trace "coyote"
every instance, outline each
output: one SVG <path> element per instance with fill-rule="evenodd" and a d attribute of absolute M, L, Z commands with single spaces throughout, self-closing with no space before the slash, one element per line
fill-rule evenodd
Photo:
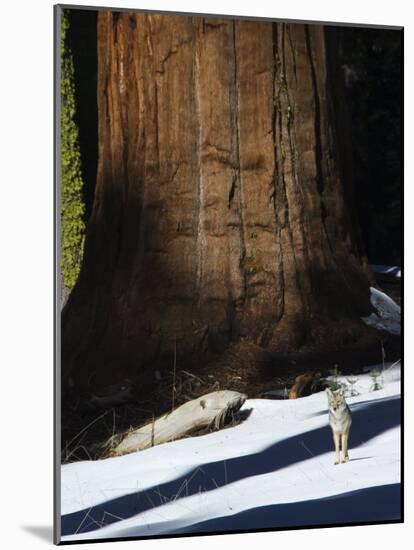
<path fill-rule="evenodd" d="M 342 450 L 343 457 L 342 462 L 349 462 L 348 447 L 348 440 L 352 419 L 350 410 L 345 400 L 345 396 L 341 390 L 333 392 L 331 389 L 327 388 L 326 390 L 328 398 L 329 408 L 329 422 L 332 429 L 336 454 L 335 465 L 339 464 L 340 460 L 340 450 Z"/>

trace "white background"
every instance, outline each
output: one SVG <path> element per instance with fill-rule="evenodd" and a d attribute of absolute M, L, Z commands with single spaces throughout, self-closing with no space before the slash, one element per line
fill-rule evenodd
<path fill-rule="evenodd" d="M 0 186 L 0 402 L 1 406 L 0 503 L 1 545 L 8 549 L 28 549 L 51 544 L 52 507 L 53 357 L 53 20 L 52 0 L 9 2 L 1 6 L 0 55 L 0 135 L 1 143 Z M 186 549 L 195 544 L 201 549 L 225 544 L 230 550 L 258 546 L 265 548 L 311 548 L 340 550 L 354 545 L 359 549 L 365 544 L 381 549 L 398 545 L 401 550 L 407 548 L 410 537 L 414 539 L 413 516 L 413 490 L 411 428 L 410 423 L 413 414 L 412 351 L 410 332 L 414 307 L 411 284 L 413 219 L 410 215 L 413 203 L 412 178 L 413 139 L 408 137 L 412 130 L 413 100 L 414 95 L 412 70 L 413 22 L 409 2 L 402 0 L 344 0 L 338 1 L 314 0 L 267 2 L 263 0 L 159 0 L 107 2 L 90 0 L 83 3 L 89 5 L 263 16 L 282 18 L 401 25 L 405 26 L 406 59 L 405 90 L 406 161 L 405 182 L 406 266 L 405 329 L 407 344 L 405 360 L 406 410 L 405 432 L 406 450 L 406 525 L 396 525 L 316 530 L 115 543 L 104 548 L 130 548 L 136 545 L 145 549 Z M 103 546 L 95 544 L 82 546 L 96 548 Z"/>

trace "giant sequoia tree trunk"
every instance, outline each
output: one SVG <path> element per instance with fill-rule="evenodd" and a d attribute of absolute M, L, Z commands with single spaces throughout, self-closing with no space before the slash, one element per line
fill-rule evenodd
<path fill-rule="evenodd" d="M 153 366 L 171 362 L 175 349 L 179 357 L 199 359 L 207 352 L 219 353 L 244 339 L 273 353 L 289 353 L 300 348 L 312 350 L 338 349 L 357 344 L 369 345 L 372 333 L 358 318 L 369 311 L 369 284 L 353 221 L 349 170 L 334 56 L 334 37 L 322 26 L 107 12 L 98 15 L 98 72 L 99 162 L 95 200 L 86 240 L 83 268 L 63 315 L 63 375 L 78 387 L 105 385 L 127 377 L 146 383 Z"/>

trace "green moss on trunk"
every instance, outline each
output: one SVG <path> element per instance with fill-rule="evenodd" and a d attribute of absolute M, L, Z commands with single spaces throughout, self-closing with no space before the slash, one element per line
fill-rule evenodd
<path fill-rule="evenodd" d="M 75 284 L 79 273 L 83 252 L 85 229 L 85 207 L 83 195 L 83 188 L 84 184 L 82 174 L 78 127 L 76 121 L 76 111 L 74 69 L 72 55 L 68 39 L 69 22 L 67 15 L 63 11 L 61 22 L 61 225 L 62 229 L 61 236 L 61 266 L 62 288 L 62 300 L 64 301 Z"/>

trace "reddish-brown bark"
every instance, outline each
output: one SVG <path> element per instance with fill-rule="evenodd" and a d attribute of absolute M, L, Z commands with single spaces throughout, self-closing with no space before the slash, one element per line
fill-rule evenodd
<path fill-rule="evenodd" d="M 242 339 L 251 341 L 272 353 L 289 353 L 299 348 L 340 350 L 354 344 L 370 346 L 372 333 L 358 318 L 369 311 L 369 284 L 364 258 L 359 250 L 352 210 L 349 164 L 342 149 L 346 141 L 341 124 L 340 99 L 334 59 L 334 37 L 322 26 L 192 17 L 100 12 L 98 18 L 98 73 L 99 163 L 95 200 L 86 240 L 84 262 L 78 282 L 63 313 L 62 353 L 64 381 L 70 376 L 78 387 L 102 385 L 128 377 L 149 384 L 152 369 L 170 360 L 176 348 L 180 357 L 202 357 L 204 352 L 221 352 Z"/>

